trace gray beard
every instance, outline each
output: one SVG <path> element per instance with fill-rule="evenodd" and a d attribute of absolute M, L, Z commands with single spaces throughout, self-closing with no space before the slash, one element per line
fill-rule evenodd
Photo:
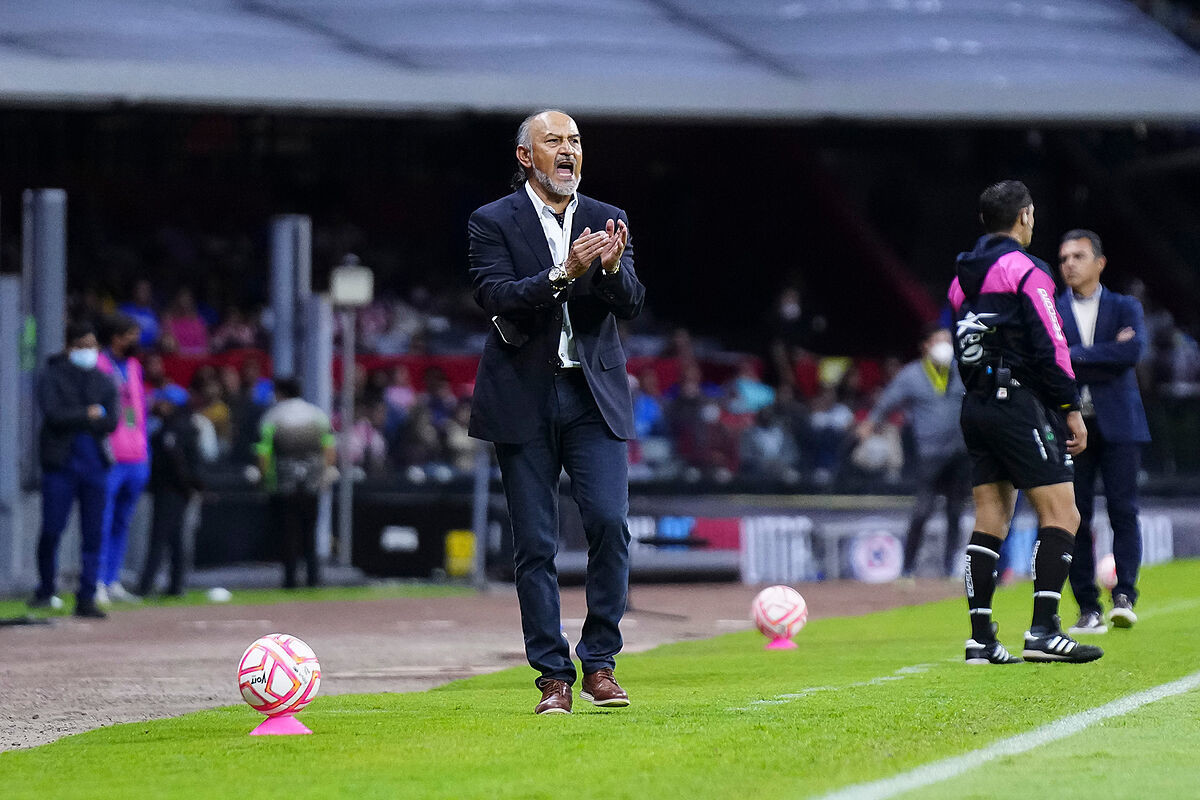
<path fill-rule="evenodd" d="M 557 181 L 549 175 L 541 171 L 537 168 L 533 166 L 532 170 L 535 178 L 540 185 L 550 194 L 560 197 L 569 197 L 574 195 L 577 191 L 581 178 L 572 178 L 570 181 L 564 182 Z"/>

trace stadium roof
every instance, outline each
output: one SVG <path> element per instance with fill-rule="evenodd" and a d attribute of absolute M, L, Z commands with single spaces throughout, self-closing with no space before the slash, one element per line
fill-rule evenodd
<path fill-rule="evenodd" d="M 578 112 L 630 118 L 817 119 L 1153 121 L 1200 119 L 1200 56 L 1124 0 L 514 0 L 41 0 L 0 4 L 0 105 L 83 106 L 126 104 L 353 113 L 523 112 L 532 107 L 563 104 Z"/>

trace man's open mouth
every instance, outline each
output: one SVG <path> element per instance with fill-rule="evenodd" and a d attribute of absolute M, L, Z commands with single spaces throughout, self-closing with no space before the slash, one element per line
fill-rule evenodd
<path fill-rule="evenodd" d="M 559 159 L 555 164 L 555 173 L 557 178 L 564 180 L 568 180 L 574 178 L 574 161 L 570 159 Z"/>

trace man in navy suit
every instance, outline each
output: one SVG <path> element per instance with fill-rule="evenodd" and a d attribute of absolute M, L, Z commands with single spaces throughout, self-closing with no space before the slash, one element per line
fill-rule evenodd
<path fill-rule="evenodd" d="M 1060 242 L 1059 263 L 1067 287 L 1058 300 L 1073 367 L 1081 387 L 1081 405 L 1089 433 L 1089 448 L 1075 458 L 1075 494 L 1081 520 L 1069 577 L 1081 614 L 1071 633 L 1107 633 L 1095 577 L 1094 535 L 1091 528 L 1097 473 L 1102 478 L 1113 535 L 1113 549 L 1117 575 L 1109 621 L 1117 627 L 1130 628 L 1137 620 L 1133 608 L 1138 596 L 1136 585 L 1142 549 L 1138 515 L 1137 481 L 1142 445 L 1150 439 L 1134 368 L 1147 347 L 1142 306 L 1136 298 L 1114 292 L 1102 286 L 1099 279 L 1106 263 L 1100 238 L 1093 232 L 1081 229 L 1067 231 Z"/>
<path fill-rule="evenodd" d="M 578 193 L 583 156 L 580 133 L 573 119 L 559 110 L 544 110 L 522 121 L 515 140 L 519 171 L 514 193 L 474 211 L 468 223 L 470 269 L 475 299 L 494 322 L 477 372 L 469 434 L 494 443 L 513 528 L 515 573 L 527 658 L 539 675 L 535 682 L 542 694 L 536 714 L 570 713 L 576 672 L 561 625 L 556 566 L 560 472 L 567 471 L 588 541 L 587 614 L 576 650 L 584 673 L 581 697 L 599 706 L 626 707 L 630 700 L 612 674 L 622 642 L 619 624 L 626 607 L 628 584 L 628 440 L 635 437 L 631 396 L 616 321 L 636 318 L 643 306 L 645 290 L 636 275 L 626 213 Z"/>

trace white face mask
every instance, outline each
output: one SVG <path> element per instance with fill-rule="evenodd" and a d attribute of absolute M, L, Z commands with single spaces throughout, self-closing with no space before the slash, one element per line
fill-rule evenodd
<path fill-rule="evenodd" d="M 83 369 L 94 369 L 97 365 L 99 352 L 98 348 L 83 348 L 69 350 L 68 356 L 69 360 L 75 365 Z"/>
<path fill-rule="evenodd" d="M 932 362 L 938 366 L 945 367 L 949 365 L 953 359 L 954 355 L 954 350 L 953 346 L 950 342 L 940 341 L 933 344 L 929 350 L 929 357 Z"/>

